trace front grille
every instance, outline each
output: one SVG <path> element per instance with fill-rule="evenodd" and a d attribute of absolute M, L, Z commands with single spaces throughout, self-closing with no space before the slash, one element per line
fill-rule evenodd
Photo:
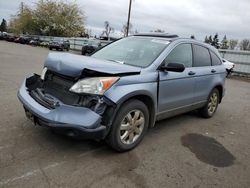
<path fill-rule="evenodd" d="M 58 101 L 50 96 L 49 96 L 45 94 L 44 94 L 43 90 L 42 90 L 38 88 L 36 89 L 31 91 L 30 94 L 32 97 L 34 99 L 40 104 L 44 106 L 49 109 L 53 109 L 58 105 Z"/>
<path fill-rule="evenodd" d="M 65 104 L 72 105 L 77 104 L 79 100 L 79 96 L 76 94 L 69 91 L 69 90 L 73 85 L 75 81 L 72 79 L 68 78 L 49 72 L 47 72 L 43 86 L 44 93 L 49 94 L 56 98 Z"/>

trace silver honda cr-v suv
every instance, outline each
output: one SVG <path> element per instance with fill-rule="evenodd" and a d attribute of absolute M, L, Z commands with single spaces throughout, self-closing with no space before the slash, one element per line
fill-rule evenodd
<path fill-rule="evenodd" d="M 19 91 L 18 96 L 24 107 L 26 115 L 36 124 L 49 127 L 56 131 L 64 133 L 69 136 L 96 139 L 104 139 L 115 149 L 119 151 L 127 151 L 138 145 L 143 138 L 148 128 L 154 126 L 155 121 L 193 110 L 198 109 L 203 117 L 208 118 L 213 116 L 224 94 L 225 69 L 222 64 L 222 60 L 216 49 L 211 46 L 195 40 L 180 38 L 176 35 L 149 33 L 151 34 L 139 34 L 121 39 L 106 46 L 88 57 L 66 53 L 50 53 L 47 58 L 41 75 L 34 74 L 33 76 L 26 78 Z"/>

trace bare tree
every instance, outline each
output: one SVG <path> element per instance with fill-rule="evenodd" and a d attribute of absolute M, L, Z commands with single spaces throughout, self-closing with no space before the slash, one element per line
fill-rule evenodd
<path fill-rule="evenodd" d="M 121 31 L 122 32 L 124 37 L 127 36 L 128 33 L 132 33 L 131 32 L 133 26 L 130 22 L 129 27 L 129 31 L 127 31 L 128 28 L 127 24 L 124 24 Z"/>
<path fill-rule="evenodd" d="M 105 21 L 104 24 L 104 29 L 105 29 L 102 34 L 103 35 L 105 35 L 108 39 L 109 41 L 110 37 L 110 33 L 112 32 L 113 33 L 114 32 L 114 28 L 111 27 L 109 22 L 107 21 Z"/>
<path fill-rule="evenodd" d="M 241 41 L 240 45 L 240 49 L 243 50 L 250 50 L 250 40 L 249 39 L 245 39 Z"/>
<path fill-rule="evenodd" d="M 230 40 L 229 41 L 229 49 L 234 50 L 238 43 L 238 40 L 232 39 Z"/>

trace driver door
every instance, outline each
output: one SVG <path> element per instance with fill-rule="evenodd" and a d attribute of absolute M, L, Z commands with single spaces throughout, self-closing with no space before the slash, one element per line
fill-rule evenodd
<path fill-rule="evenodd" d="M 157 118 L 160 119 L 173 115 L 186 111 L 191 107 L 194 99 L 195 79 L 195 73 L 192 66 L 193 59 L 192 52 L 192 46 L 188 43 L 183 43 L 185 44 L 180 44 L 173 49 L 169 54 L 164 61 L 165 67 L 169 63 L 179 63 L 185 65 L 185 70 L 182 72 L 165 71 L 163 70 L 159 72 L 159 79 L 158 110 L 158 115 L 163 118 Z"/>

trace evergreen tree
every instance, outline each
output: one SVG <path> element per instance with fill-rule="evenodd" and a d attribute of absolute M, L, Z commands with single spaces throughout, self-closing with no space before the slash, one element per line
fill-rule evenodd
<path fill-rule="evenodd" d="M 190 39 L 191 38 L 192 39 L 196 39 L 194 35 L 191 35 Z"/>
<path fill-rule="evenodd" d="M 228 41 L 226 35 L 222 38 L 224 39 L 221 41 L 221 49 L 228 49 L 229 48 Z"/>
<path fill-rule="evenodd" d="M 206 36 L 204 41 L 205 43 L 209 43 L 209 40 L 207 36 Z"/>
<path fill-rule="evenodd" d="M 208 43 L 211 44 L 212 44 L 213 40 L 212 41 L 212 36 L 210 35 L 208 39 Z"/>
<path fill-rule="evenodd" d="M 2 21 L 0 27 L 0 31 L 2 32 L 6 32 L 7 30 L 7 23 L 5 19 L 2 19 Z"/>
<path fill-rule="evenodd" d="M 211 42 L 212 46 L 213 46 L 218 49 L 219 47 L 219 43 L 218 34 L 216 33 L 213 38 L 212 43 Z"/>

